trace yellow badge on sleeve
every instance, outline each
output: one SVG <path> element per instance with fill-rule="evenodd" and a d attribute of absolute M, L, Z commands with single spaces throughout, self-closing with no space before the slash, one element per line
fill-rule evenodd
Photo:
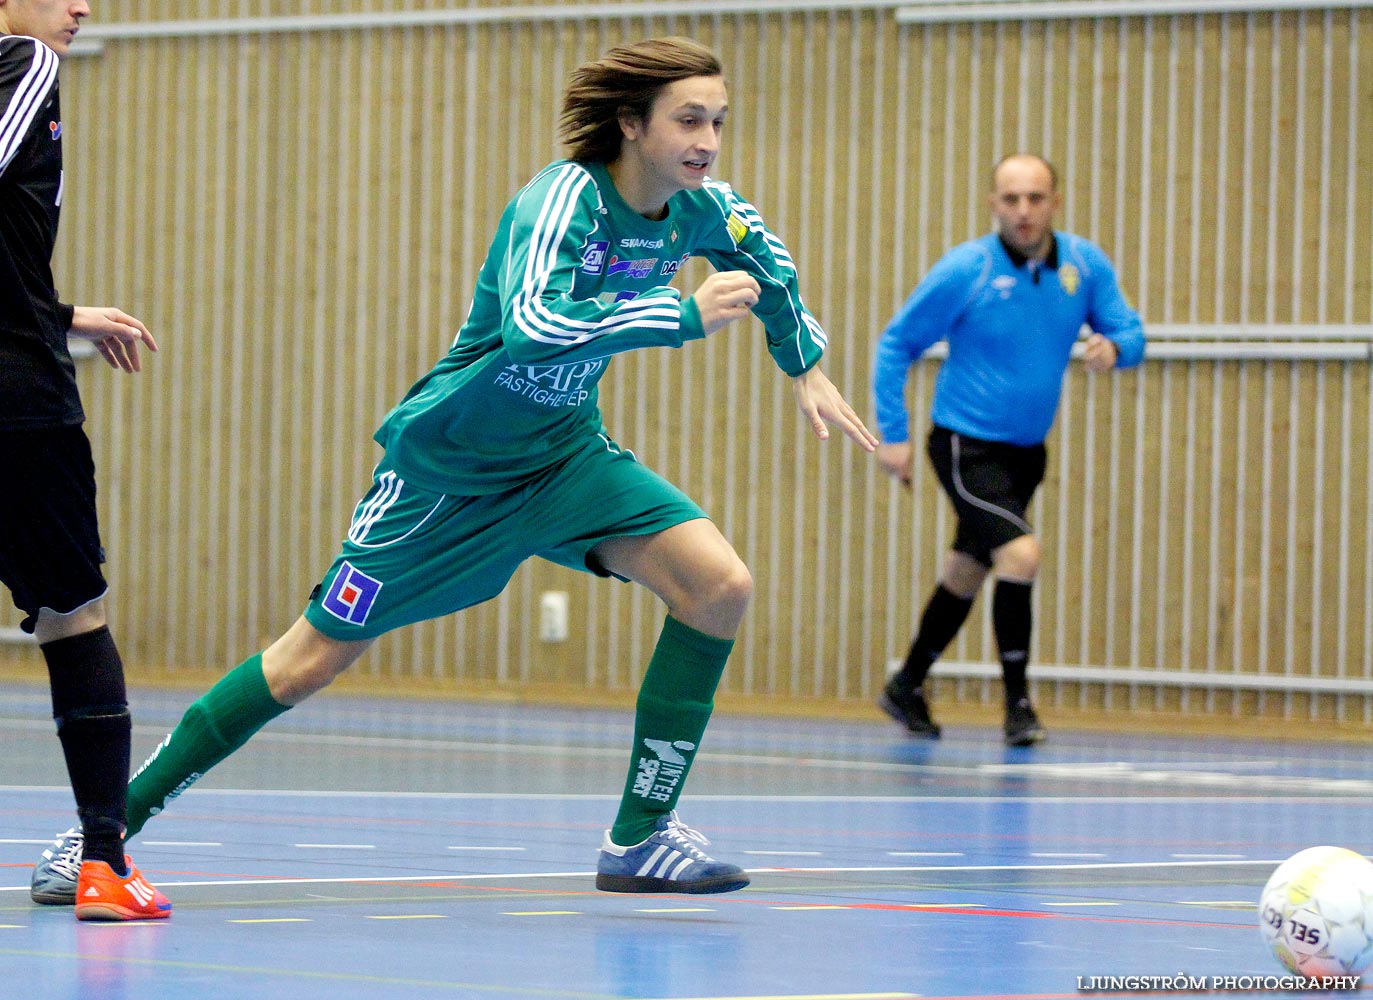
<path fill-rule="evenodd" d="M 1061 287 L 1067 295 L 1074 296 L 1080 285 L 1080 274 L 1077 268 L 1071 264 L 1062 264 L 1058 270 Z"/>
<path fill-rule="evenodd" d="M 736 245 L 741 244 L 747 235 L 748 229 L 745 223 L 735 214 L 731 213 L 728 218 L 726 223 L 728 232 Z"/>

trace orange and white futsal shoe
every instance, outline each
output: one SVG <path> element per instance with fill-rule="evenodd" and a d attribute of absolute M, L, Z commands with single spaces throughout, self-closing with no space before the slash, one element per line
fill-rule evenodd
<path fill-rule="evenodd" d="M 126 874 L 120 877 L 106 862 L 87 860 L 82 862 L 78 879 L 75 905 L 76 919 L 122 921 L 168 918 L 171 914 L 171 903 L 162 893 L 145 881 L 130 859 L 125 856 Z"/>

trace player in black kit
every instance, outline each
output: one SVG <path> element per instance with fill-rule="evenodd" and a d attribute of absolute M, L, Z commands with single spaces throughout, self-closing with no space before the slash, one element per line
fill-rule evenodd
<path fill-rule="evenodd" d="M 139 346 L 158 349 L 144 324 L 117 309 L 73 306 L 59 302 L 50 267 L 63 192 L 62 123 L 58 92 L 58 65 L 90 10 L 86 0 L 0 0 L 0 476 L 0 578 L 25 616 L 21 627 L 36 636 L 49 669 L 54 716 L 85 838 L 75 897 L 77 919 L 130 920 L 168 917 L 171 903 L 143 879 L 123 852 L 131 730 L 122 663 L 106 623 L 93 461 L 67 340 L 69 334 L 91 342 L 111 366 L 132 372 L 140 370 Z M 44 885 L 35 883 L 32 894 L 40 902 L 73 902 L 44 898 Z"/>

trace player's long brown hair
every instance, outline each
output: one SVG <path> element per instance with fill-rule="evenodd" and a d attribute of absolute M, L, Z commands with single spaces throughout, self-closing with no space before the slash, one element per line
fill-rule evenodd
<path fill-rule="evenodd" d="M 695 76 L 723 76 L 721 64 L 713 52 L 690 39 L 682 37 L 661 37 L 619 46 L 575 70 L 565 91 L 559 132 L 572 160 L 610 163 L 619 157 L 622 140 L 620 118 L 646 120 L 659 93 L 668 84 Z"/>

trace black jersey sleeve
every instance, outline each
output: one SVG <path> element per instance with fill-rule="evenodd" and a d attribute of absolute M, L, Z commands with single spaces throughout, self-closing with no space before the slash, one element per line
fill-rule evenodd
<path fill-rule="evenodd" d="M 25 140 L 58 80 L 58 57 L 53 51 L 36 39 L 20 36 L 0 36 L 0 176 L 4 173 Z"/>

